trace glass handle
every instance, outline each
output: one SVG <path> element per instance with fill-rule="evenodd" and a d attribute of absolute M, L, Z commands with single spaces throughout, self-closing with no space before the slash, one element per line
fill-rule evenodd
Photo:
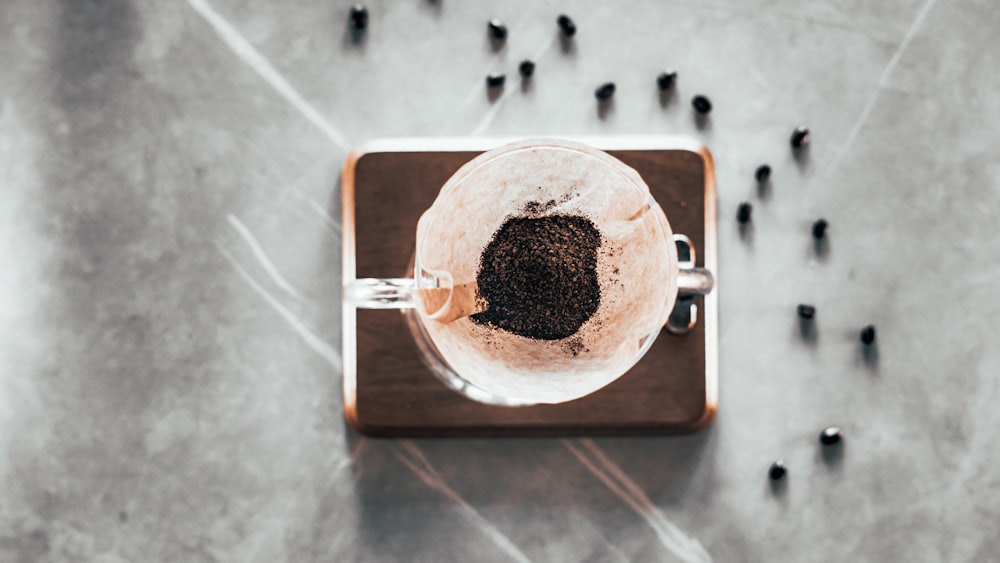
<path fill-rule="evenodd" d="M 415 307 L 414 297 L 416 290 L 416 284 L 414 278 L 361 278 L 350 281 L 344 288 L 344 301 L 355 307 L 366 309 L 407 309 Z"/>
<path fill-rule="evenodd" d="M 708 294 L 714 289 L 715 281 L 713 274 L 709 270 L 702 268 L 683 268 L 679 270 L 678 281 L 678 297 L 694 297 Z"/>
<path fill-rule="evenodd" d="M 692 330 L 697 323 L 698 313 L 698 307 L 695 303 L 696 298 L 710 293 L 715 287 L 714 275 L 707 269 L 695 267 L 696 258 L 694 246 L 687 236 L 680 234 L 675 234 L 674 239 L 678 252 L 679 269 L 678 274 L 678 295 L 673 309 L 666 324 L 666 329 L 673 334 L 682 335 Z"/>
<path fill-rule="evenodd" d="M 678 298 L 692 298 L 709 294 L 713 289 L 715 285 L 714 275 L 707 269 L 695 267 L 696 259 L 696 251 L 689 237 L 682 234 L 674 234 L 674 240 L 678 253 Z"/>

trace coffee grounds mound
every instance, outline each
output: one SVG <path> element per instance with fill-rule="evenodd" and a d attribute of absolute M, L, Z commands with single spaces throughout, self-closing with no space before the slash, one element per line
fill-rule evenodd
<path fill-rule="evenodd" d="M 583 216 L 556 215 L 544 217 L 511 217 L 500 227 L 481 254 L 480 267 L 477 274 L 478 296 L 486 306 L 485 310 L 470 317 L 477 324 L 492 326 L 511 333 L 536 340 L 557 340 L 573 336 L 599 309 L 601 295 L 596 268 L 601 235 L 590 219 Z"/>

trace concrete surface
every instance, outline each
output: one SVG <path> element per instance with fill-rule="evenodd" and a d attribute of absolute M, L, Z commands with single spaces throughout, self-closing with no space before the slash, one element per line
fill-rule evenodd
<path fill-rule="evenodd" d="M 1000 13 L 992 0 L 563 2 L 372 1 L 370 29 L 357 38 L 347 30 L 348 1 L 279 2 L 80 0 L 4 0 L 0 10 L 0 450 L 0 561 L 700 561 L 996 561 L 1000 552 L 1000 395 L 998 214 L 1000 210 Z M 702 139 L 715 154 L 720 184 L 721 413 L 711 431 L 685 438 L 396 441 L 360 439 L 344 427 L 340 404 L 338 171 L 347 148 L 374 137 L 427 135 L 679 133 Z M 808 158 L 794 160 L 786 140 L 798 123 L 813 130 Z M 704 127 L 697 128 L 688 102 L 695 92 L 707 94 L 716 106 Z M 794 313 L 799 301 L 817 305 L 816 332 L 804 339 Z M 592 89 L 610 79 L 619 85 L 611 111 L 599 116 Z M 558 42 L 554 21 L 561 10 L 571 13 L 580 30 L 571 45 Z M 831 423 L 845 430 L 844 447 L 821 453 L 816 434 Z M 664 66 L 679 70 L 676 95 L 660 98 L 653 79 Z M 505 19 L 510 37 L 498 52 L 486 40 L 487 19 Z M 819 215 L 830 221 L 828 247 L 815 249 L 808 228 Z M 508 72 L 507 89 L 491 102 L 483 78 L 492 70 Z M 877 352 L 864 355 L 856 333 L 869 322 L 878 326 Z M 765 472 L 776 457 L 790 466 L 785 485 L 771 488 Z M 753 227 L 741 234 L 733 217 L 744 199 L 755 204 Z M 763 161 L 775 169 L 770 188 L 758 193 L 751 173 Z M 522 89 L 515 65 L 526 56 L 538 62 L 531 85 Z"/>

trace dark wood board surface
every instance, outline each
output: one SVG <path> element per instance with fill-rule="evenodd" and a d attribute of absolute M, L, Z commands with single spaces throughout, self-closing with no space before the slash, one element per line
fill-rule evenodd
<path fill-rule="evenodd" d="M 513 407 L 487 405 L 471 400 L 445 386 L 425 367 L 409 332 L 403 312 L 396 310 L 357 310 L 355 335 L 348 334 L 351 322 L 345 323 L 345 349 L 345 387 L 345 416 L 355 429 L 365 434 L 387 436 L 547 435 L 685 433 L 697 431 L 711 423 L 716 410 L 715 370 L 715 300 L 712 296 L 699 304 L 699 322 L 692 331 L 679 337 L 663 330 L 643 359 L 621 378 L 591 395 L 562 404 Z M 354 277 L 405 277 L 414 244 L 417 219 L 432 203 L 442 185 L 462 165 L 480 151 L 425 150 L 356 152 L 344 167 L 345 254 L 353 253 L 355 272 L 345 263 L 345 280 Z M 672 149 L 608 150 L 638 171 L 649 185 L 654 197 L 666 210 L 674 232 L 688 235 L 698 252 L 697 265 L 714 268 L 714 182 L 711 159 L 706 150 Z M 345 306 L 345 317 L 355 309 Z M 345 231 L 354 227 L 353 237 Z"/>

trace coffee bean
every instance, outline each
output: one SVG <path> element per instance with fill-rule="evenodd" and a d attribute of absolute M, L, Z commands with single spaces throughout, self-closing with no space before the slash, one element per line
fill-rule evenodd
<path fill-rule="evenodd" d="M 356 4 L 351 7 L 350 14 L 350 21 L 353 28 L 359 30 L 366 29 L 368 22 L 369 16 L 367 8 L 360 4 Z"/>
<path fill-rule="evenodd" d="M 793 132 L 790 138 L 790 143 L 793 148 L 801 148 L 809 143 L 809 129 L 803 126 L 798 126 Z"/>
<path fill-rule="evenodd" d="M 871 345 L 875 341 L 876 335 L 876 331 L 874 325 L 868 325 L 861 330 L 860 335 L 860 341 L 866 345 Z"/>
<path fill-rule="evenodd" d="M 486 83 L 489 88 L 493 88 L 502 87 L 505 83 L 505 75 L 501 73 L 490 73 L 486 78 Z"/>
<path fill-rule="evenodd" d="M 492 38 L 501 41 L 505 40 L 507 38 L 508 32 L 506 25 L 499 19 L 491 19 L 488 23 L 488 29 Z"/>
<path fill-rule="evenodd" d="M 519 68 L 519 72 L 521 76 L 527 78 L 532 76 L 534 72 L 535 68 L 535 63 L 529 60 L 525 60 L 520 63 Z"/>
<path fill-rule="evenodd" d="M 575 24 L 571 18 L 564 14 L 558 15 L 557 22 L 558 26 L 563 34 L 568 37 L 574 36 L 576 32 L 576 28 Z"/>
<path fill-rule="evenodd" d="M 771 464 L 768 474 L 770 479 L 776 481 L 781 479 L 785 476 L 787 472 L 787 468 L 785 464 L 782 460 L 777 460 Z"/>
<path fill-rule="evenodd" d="M 820 443 L 824 445 L 834 445 L 840 442 L 843 436 L 840 428 L 833 426 L 823 430 L 819 436 Z"/>
<path fill-rule="evenodd" d="M 737 218 L 738 222 L 742 223 L 746 223 L 751 220 L 752 212 L 752 205 L 748 202 L 744 202 L 739 205 L 737 214 Z"/>
<path fill-rule="evenodd" d="M 616 88 L 614 82 L 608 82 L 598 87 L 595 91 L 595 97 L 600 101 L 604 101 L 608 100 L 614 96 Z"/>
<path fill-rule="evenodd" d="M 817 239 L 821 239 L 825 236 L 828 225 L 827 221 L 821 218 L 814 222 L 812 229 L 812 236 Z"/>
<path fill-rule="evenodd" d="M 804 304 L 800 304 L 797 308 L 797 313 L 800 318 L 807 319 L 813 319 L 815 315 L 816 311 L 814 306 Z"/>
<path fill-rule="evenodd" d="M 659 74 L 657 78 L 657 83 L 659 90 L 664 91 L 673 87 L 676 81 L 677 75 L 676 71 L 672 70 L 668 70 Z"/>
<path fill-rule="evenodd" d="M 695 110 L 696 111 L 701 114 L 705 114 L 709 113 L 712 109 L 712 104 L 708 98 L 702 95 L 697 95 L 692 98 L 692 105 Z"/>
<path fill-rule="evenodd" d="M 756 180 L 760 183 L 764 183 L 768 181 L 770 177 L 771 173 L 771 167 L 766 164 L 761 164 L 756 170 L 754 175 Z"/>

